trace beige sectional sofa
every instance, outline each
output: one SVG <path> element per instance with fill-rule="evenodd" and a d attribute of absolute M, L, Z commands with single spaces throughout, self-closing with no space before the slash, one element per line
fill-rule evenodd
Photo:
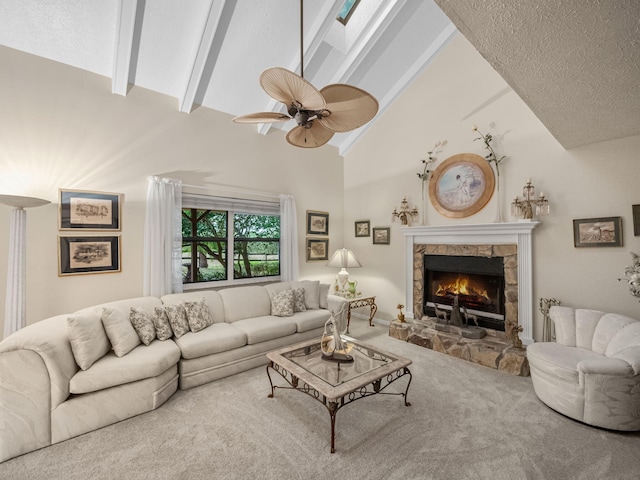
<path fill-rule="evenodd" d="M 617 314 L 585 309 L 555 306 L 550 309 L 550 316 L 555 325 L 557 342 L 534 343 L 526 348 L 534 389 L 539 399 L 558 412 L 584 423 L 613 430 L 628 431 L 640 431 L 640 320 Z"/>
<path fill-rule="evenodd" d="M 245 286 L 213 291 L 201 291 L 155 297 L 139 297 L 94 306 L 69 314 L 55 316 L 26 327 L 0 342 L 0 462 L 111 424 L 157 408 L 173 395 L 178 388 L 186 389 L 268 363 L 265 353 L 282 346 L 320 336 L 331 311 L 344 313 L 344 299 L 329 294 L 329 286 L 315 281 L 304 281 L 256 286 Z M 188 305 L 200 305 L 204 299 L 207 324 L 179 335 L 170 330 L 171 339 L 150 339 L 148 330 L 133 328 L 129 316 L 132 307 L 146 319 L 151 319 L 154 338 L 161 312 L 184 311 Z M 294 289 L 300 294 L 296 298 L 299 308 L 291 312 L 272 302 L 277 298 L 287 300 Z"/>

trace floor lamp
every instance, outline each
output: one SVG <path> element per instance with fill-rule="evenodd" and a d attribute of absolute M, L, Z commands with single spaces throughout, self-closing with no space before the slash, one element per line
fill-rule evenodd
<path fill-rule="evenodd" d="M 51 202 L 39 198 L 8 195 L 0 195 L 0 203 L 13 207 L 10 229 L 8 261 L 4 327 L 4 339 L 26 325 L 26 209 L 45 205 Z"/>

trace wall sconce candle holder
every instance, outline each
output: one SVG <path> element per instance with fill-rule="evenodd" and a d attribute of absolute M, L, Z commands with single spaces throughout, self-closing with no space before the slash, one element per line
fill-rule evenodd
<path fill-rule="evenodd" d="M 409 204 L 405 196 L 401 203 L 399 212 L 395 207 L 392 213 L 392 219 L 394 222 L 397 217 L 401 221 L 401 225 L 408 225 L 411 220 L 418 215 L 418 211 L 416 207 L 413 207 L 413 209 L 410 209 Z"/>
<path fill-rule="evenodd" d="M 544 216 L 549 215 L 550 211 L 549 201 L 545 196 L 543 192 L 541 192 L 539 198 L 535 199 L 535 188 L 530 179 L 527 179 L 527 182 L 523 188 L 523 199 L 520 199 L 517 195 L 511 203 L 511 212 L 513 216 L 518 216 L 522 215 L 525 220 L 533 219 L 535 207 L 535 214 L 539 216 Z"/>

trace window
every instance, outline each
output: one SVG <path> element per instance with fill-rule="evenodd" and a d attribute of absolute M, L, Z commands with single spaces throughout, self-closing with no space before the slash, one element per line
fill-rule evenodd
<path fill-rule="evenodd" d="M 280 276 L 280 220 L 278 203 L 261 202 L 184 194 L 183 199 L 182 222 L 182 232 L 183 246 L 182 250 L 183 284 L 189 284 L 207 282 L 221 282 L 232 283 L 249 279 Z"/>
<path fill-rule="evenodd" d="M 344 3 L 337 16 L 336 19 L 337 20 L 344 25 L 347 25 L 348 22 L 355 10 L 360 1 L 361 0 L 346 0 Z"/>

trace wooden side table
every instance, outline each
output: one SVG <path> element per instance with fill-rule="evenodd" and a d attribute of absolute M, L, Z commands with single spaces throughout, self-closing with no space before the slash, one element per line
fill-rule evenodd
<path fill-rule="evenodd" d="M 346 333 L 349 333 L 349 328 L 351 315 L 351 311 L 358 308 L 366 307 L 370 307 L 369 325 L 373 327 L 372 321 L 377 310 L 377 306 L 375 302 L 375 296 L 371 296 L 367 297 L 360 297 L 349 299 L 348 297 L 349 305 L 347 316 L 347 328 Z"/>

